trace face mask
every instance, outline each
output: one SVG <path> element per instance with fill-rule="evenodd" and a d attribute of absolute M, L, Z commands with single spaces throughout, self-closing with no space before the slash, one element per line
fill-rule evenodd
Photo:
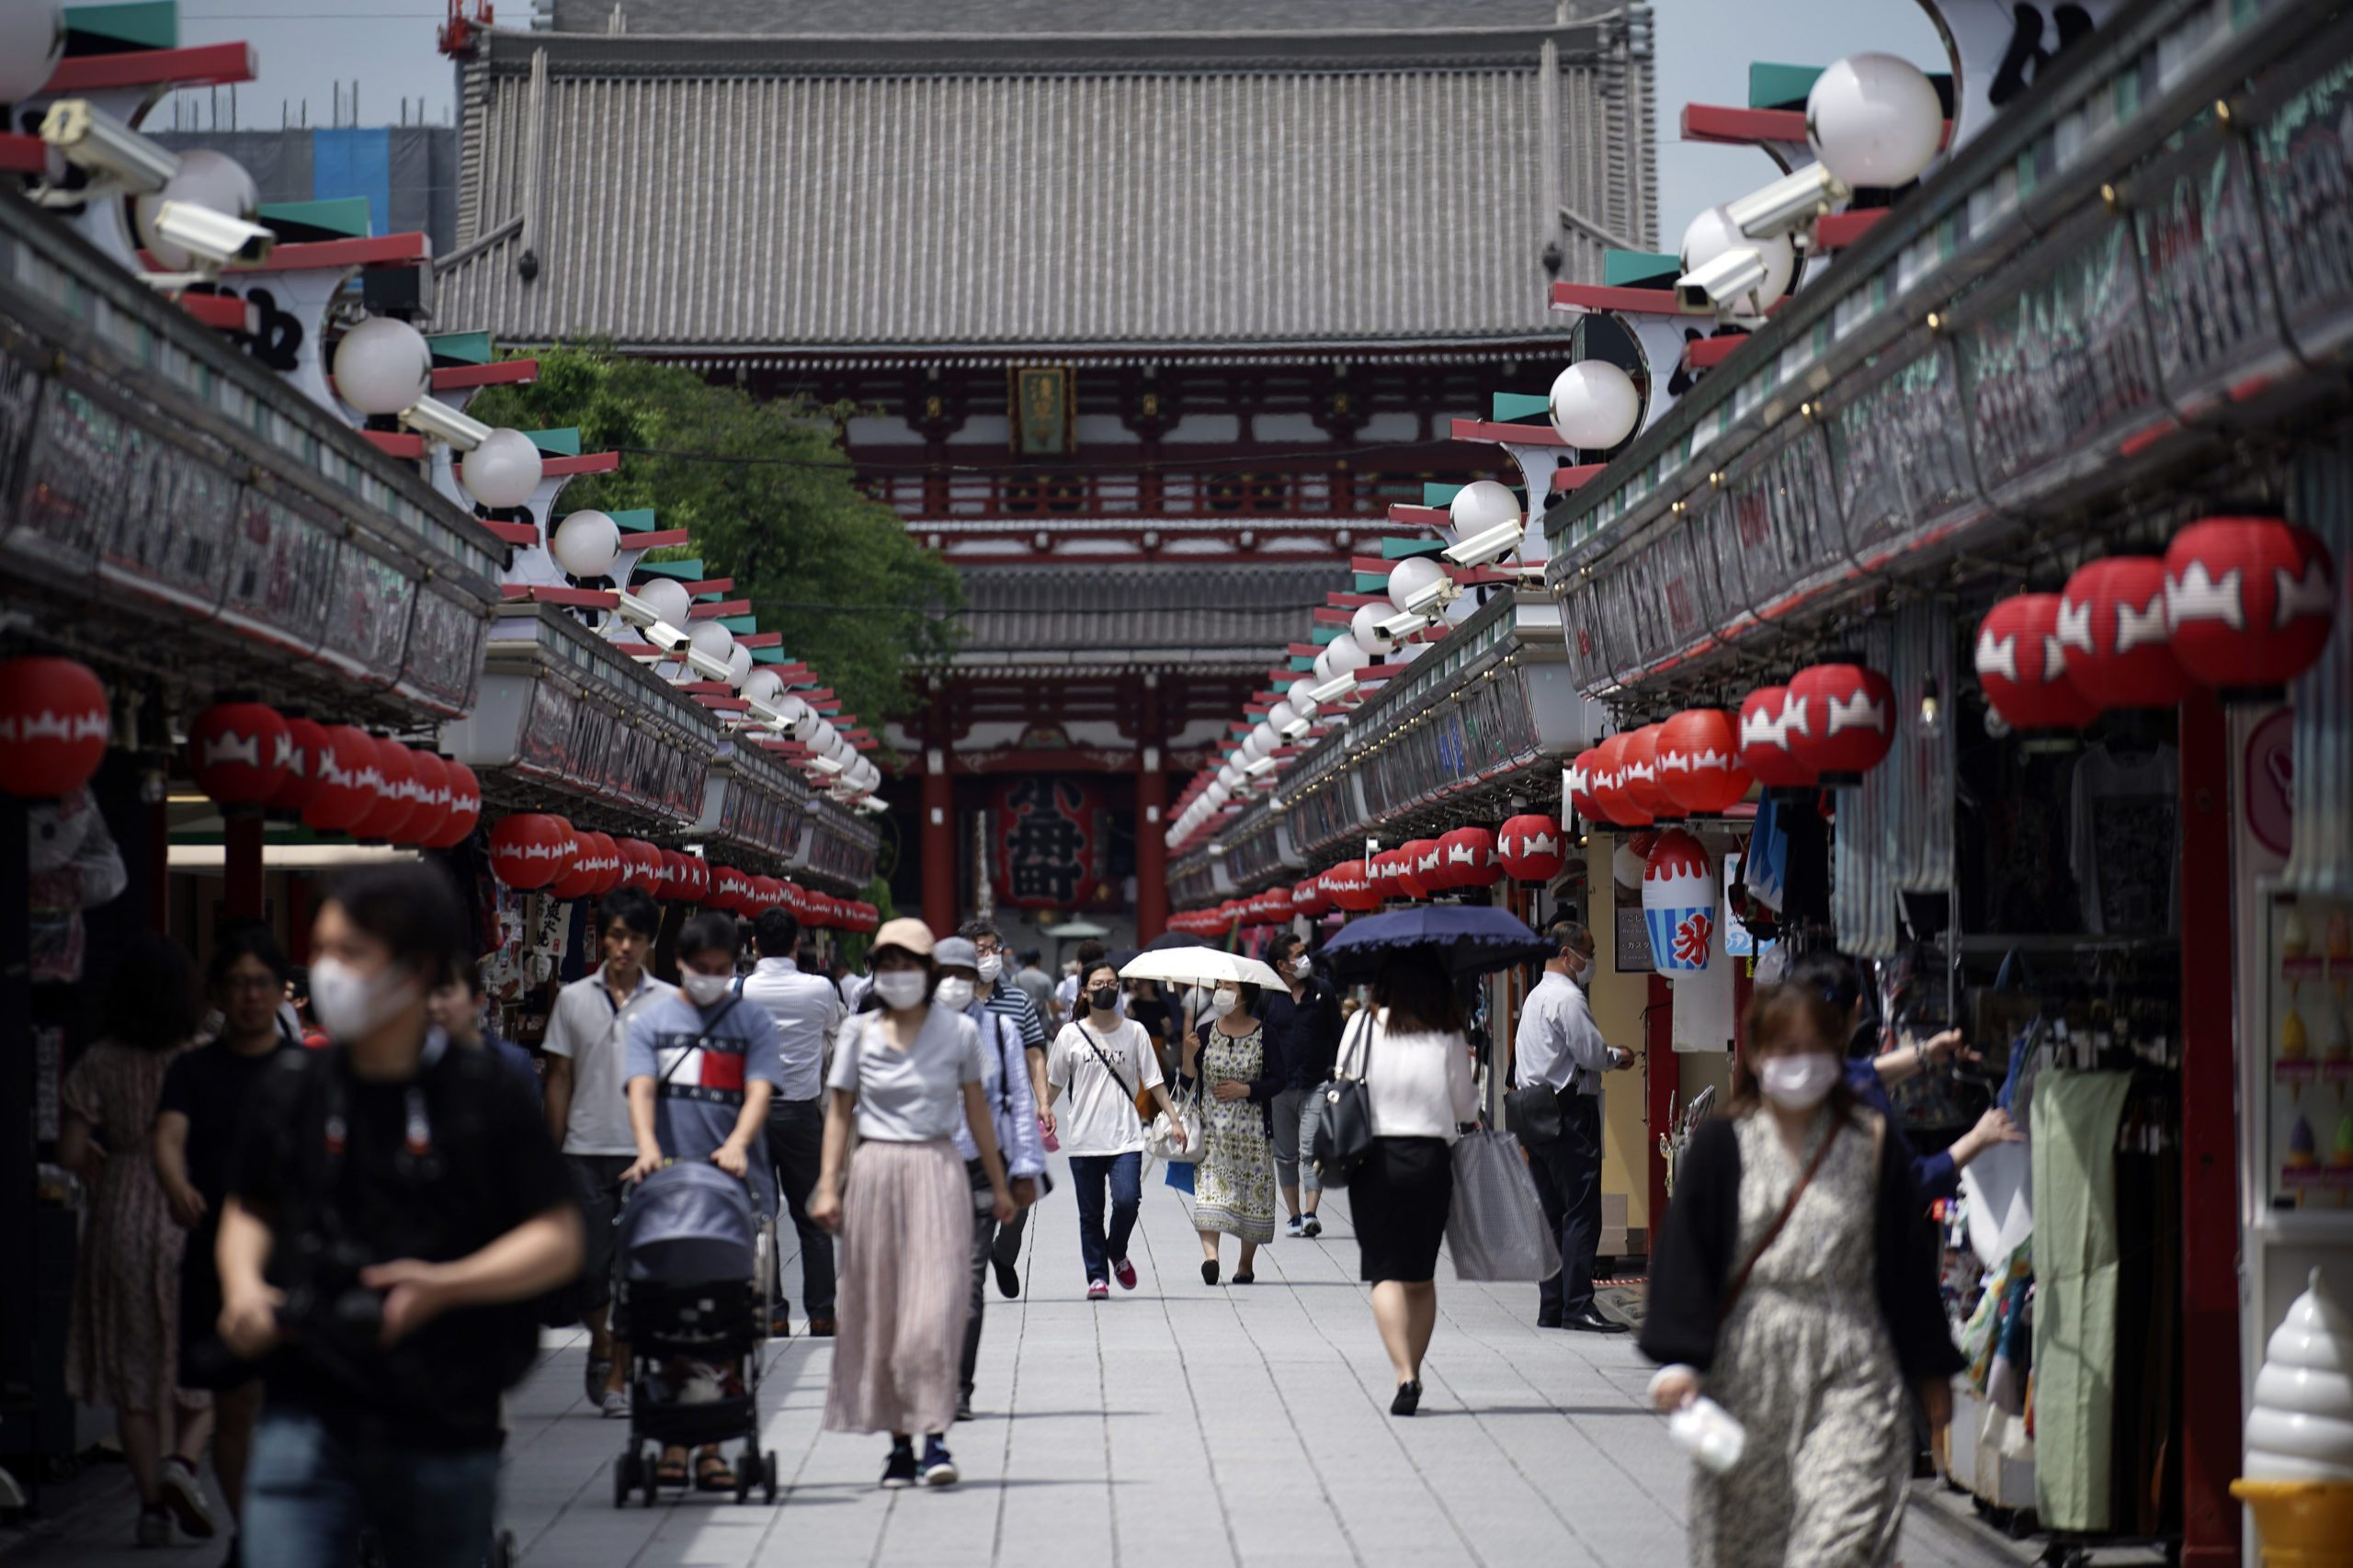
<path fill-rule="evenodd" d="M 1810 1109 L 1823 1102 L 1844 1072 L 1838 1059 L 1826 1052 L 1806 1052 L 1802 1054 L 1768 1057 L 1758 1063 L 1758 1075 L 1763 1094 L 1778 1107 L 1793 1110 Z"/>
<path fill-rule="evenodd" d="M 1103 986 L 1093 989 L 1088 994 L 1089 1006 L 1096 1010 L 1107 1012 L 1116 1009 L 1119 998 L 1119 992 L 1117 986 Z"/>
<path fill-rule="evenodd" d="M 875 976 L 874 988 L 887 1006 L 895 1009 L 910 1008 L 924 1001 L 928 977 L 920 970 L 895 969 L 880 972 Z"/>
<path fill-rule="evenodd" d="M 688 998 L 699 1007 L 707 1007 L 714 1005 L 726 996 L 733 988 L 733 975 L 710 975 L 688 970 L 681 975 L 681 987 Z"/>
<path fill-rule="evenodd" d="M 1239 1004 L 1238 991 L 1221 989 L 1214 993 L 1211 1001 L 1211 1012 L 1216 1017 L 1222 1018 L 1233 1012 Z"/>
<path fill-rule="evenodd" d="M 993 953 L 980 958 L 977 967 L 980 981 L 993 985 L 999 978 L 1003 971 L 1003 959 L 1001 955 Z"/>
<path fill-rule="evenodd" d="M 1590 980 L 1596 963 L 1592 957 L 1573 952 L 1569 956 L 1568 976 L 1574 983 L 1584 983 Z"/>
<path fill-rule="evenodd" d="M 313 962 L 310 970 L 312 1001 L 320 1023 L 331 1036 L 346 1040 L 367 1035 L 399 1012 L 409 1003 L 411 985 L 399 969 L 391 967 L 369 978 L 337 959 L 324 956 Z"/>
<path fill-rule="evenodd" d="M 952 1011 L 963 1011 L 971 1006 L 974 994 L 974 983 L 971 980 L 956 976 L 949 976 L 940 980 L 934 993 L 934 998 L 938 1003 Z"/>

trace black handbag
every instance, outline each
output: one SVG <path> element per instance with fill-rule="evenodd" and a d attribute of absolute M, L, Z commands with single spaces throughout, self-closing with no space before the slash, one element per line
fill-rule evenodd
<path fill-rule="evenodd" d="M 1553 1142 L 1564 1136 L 1565 1127 L 1558 1092 L 1547 1085 L 1540 1083 L 1517 1087 L 1505 1096 L 1505 1129 L 1517 1135 L 1524 1145 Z"/>
<path fill-rule="evenodd" d="M 1311 1160 L 1322 1187 L 1343 1188 L 1372 1154 L 1375 1137 L 1368 1082 L 1371 1014 L 1368 1009 L 1358 1014 L 1358 1022 L 1365 1027 L 1365 1062 L 1360 1063 L 1357 1077 L 1336 1076 L 1319 1089 L 1325 1101 L 1310 1148 Z M 1337 1070 L 1344 1073 L 1347 1051 L 1344 1041 Z"/>

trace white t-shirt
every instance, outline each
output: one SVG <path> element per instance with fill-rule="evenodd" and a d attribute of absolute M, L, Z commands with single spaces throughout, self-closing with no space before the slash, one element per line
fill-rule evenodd
<path fill-rule="evenodd" d="M 903 1051 L 890 1043 L 881 1013 L 860 1014 L 844 1029 L 827 1080 L 828 1086 L 855 1092 L 859 1136 L 869 1141 L 915 1142 L 950 1138 L 964 1120 L 961 1085 L 983 1082 L 984 1069 L 979 1028 L 970 1017 L 934 1006 L 913 1042 Z"/>
<path fill-rule="evenodd" d="M 1142 1025 L 1123 1019 L 1106 1035 L 1090 1023 L 1064 1025 L 1050 1048 L 1047 1069 L 1049 1085 L 1065 1091 L 1055 1104 L 1058 1139 L 1065 1154 L 1110 1155 L 1142 1150 L 1145 1130 L 1132 1100 L 1133 1092 L 1164 1084 L 1156 1055 Z"/>

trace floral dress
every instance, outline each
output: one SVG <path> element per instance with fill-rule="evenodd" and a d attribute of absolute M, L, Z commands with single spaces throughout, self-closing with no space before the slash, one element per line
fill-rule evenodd
<path fill-rule="evenodd" d="M 1196 1066 L 1204 1135 L 1204 1153 L 1195 1165 L 1195 1224 L 1197 1230 L 1226 1233 L 1254 1244 L 1271 1243 L 1275 1235 L 1276 1188 L 1273 1153 L 1264 1106 L 1247 1097 L 1222 1102 L 1208 1091 L 1217 1083 L 1228 1080 L 1249 1083 L 1265 1075 L 1265 1045 L 1262 1027 L 1237 1038 L 1212 1027 L 1205 1028 Z"/>
<path fill-rule="evenodd" d="M 209 1392 L 177 1388 L 181 1265 L 188 1234 L 171 1217 L 150 1153 L 149 1137 L 165 1071 L 186 1046 L 153 1052 L 102 1040 L 78 1060 L 63 1085 L 63 1106 L 88 1122 L 108 1151 L 81 1236 L 68 1339 L 64 1383 L 70 1395 L 85 1403 L 137 1412 L 210 1405 Z"/>
<path fill-rule="evenodd" d="M 1901 1371 L 1878 1301 L 1873 1233 L 1878 1150 L 1868 1124 L 1836 1122 L 1819 1119 L 1804 1151 L 1809 1161 L 1825 1132 L 1838 1140 L 1773 1244 L 1760 1256 L 1720 1336 L 1715 1361 L 1701 1388 L 1746 1427 L 1747 1440 L 1741 1462 L 1721 1479 L 1695 1464 L 1690 1561 L 1706 1568 L 1881 1568 L 1893 1561 L 1911 1470 L 1911 1429 Z M 1765 1113 L 1737 1123 L 1741 1166 L 1738 1257 L 1752 1256 L 1802 1173 Z"/>

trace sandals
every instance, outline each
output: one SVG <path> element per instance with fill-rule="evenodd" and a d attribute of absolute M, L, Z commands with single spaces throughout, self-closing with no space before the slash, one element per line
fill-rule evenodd
<path fill-rule="evenodd" d="M 723 1458 L 716 1453 L 706 1453 L 698 1460 L 696 1467 L 696 1486 L 699 1491 L 717 1493 L 735 1490 L 737 1483 L 733 1471 Z"/>
<path fill-rule="evenodd" d="M 685 1458 L 672 1459 L 665 1457 L 655 1464 L 654 1478 L 657 1485 L 665 1487 L 684 1487 L 688 1482 L 688 1463 Z"/>

